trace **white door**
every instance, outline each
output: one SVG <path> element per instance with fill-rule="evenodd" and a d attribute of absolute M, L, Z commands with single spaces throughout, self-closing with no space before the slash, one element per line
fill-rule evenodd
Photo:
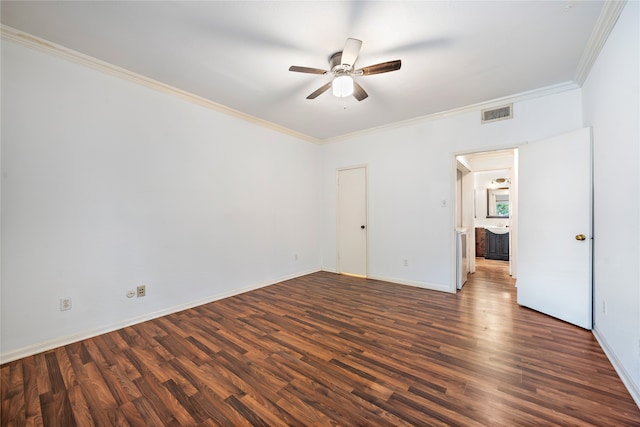
<path fill-rule="evenodd" d="M 518 212 L 519 216 L 517 298 L 519 304 L 588 329 L 592 328 L 592 205 L 591 131 L 589 127 L 565 134 L 519 147 Z"/>
<path fill-rule="evenodd" d="M 367 276 L 367 211 L 366 188 L 366 168 L 361 167 L 351 169 L 339 170 L 337 184 L 337 216 L 338 272 L 361 276 Z"/>

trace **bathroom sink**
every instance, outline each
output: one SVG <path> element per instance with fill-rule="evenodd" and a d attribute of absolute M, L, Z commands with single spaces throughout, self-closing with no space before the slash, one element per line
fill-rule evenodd
<path fill-rule="evenodd" d="M 488 226 L 483 227 L 487 230 L 488 230 L 495 234 L 505 234 L 509 232 L 510 231 L 510 227 Z"/>

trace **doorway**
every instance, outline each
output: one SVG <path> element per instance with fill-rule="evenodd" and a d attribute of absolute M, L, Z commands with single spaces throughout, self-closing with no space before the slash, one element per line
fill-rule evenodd
<path fill-rule="evenodd" d="M 592 220 L 593 210 L 592 142 L 590 128 L 583 128 L 521 145 L 518 149 L 507 150 L 513 152 L 513 166 L 511 170 L 510 227 L 509 232 L 511 277 L 516 278 L 515 260 L 517 252 L 520 256 L 517 278 L 517 300 L 519 304 L 587 329 L 591 329 L 593 316 L 592 254 L 593 240 Z M 492 204 L 497 204 L 505 200 L 496 194 L 491 198 L 490 188 L 485 189 L 475 186 L 476 202 L 486 196 L 478 197 L 478 190 L 487 192 L 487 212 L 484 221 L 493 220 L 502 215 L 491 215 Z M 456 155 L 456 162 L 466 162 L 470 171 L 477 170 L 472 164 L 475 156 L 494 156 L 497 152 Z M 479 228 L 480 209 L 476 206 L 474 220 L 466 222 L 465 226 Z M 461 209 L 465 219 L 465 191 L 463 186 Z M 507 178 L 494 179 L 497 184 L 504 184 Z M 484 224 L 483 228 L 488 232 L 491 225 Z M 495 224 L 498 228 L 507 224 Z"/>
<path fill-rule="evenodd" d="M 475 152 L 456 156 L 456 199 L 455 213 L 456 229 L 464 228 L 467 232 L 468 247 L 469 273 L 476 272 L 476 260 L 489 260 L 498 262 L 483 263 L 483 269 L 494 267 L 502 272 L 506 267 L 510 275 L 515 278 L 516 255 L 515 238 L 517 231 L 517 218 L 516 211 L 517 189 L 516 185 L 517 175 L 517 149 L 502 149 L 502 150 Z"/>

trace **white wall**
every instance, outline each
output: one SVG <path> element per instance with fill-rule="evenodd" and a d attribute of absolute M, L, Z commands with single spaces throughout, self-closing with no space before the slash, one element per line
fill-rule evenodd
<path fill-rule="evenodd" d="M 368 164 L 369 218 L 369 276 L 393 281 L 449 291 L 454 291 L 454 246 L 455 154 L 491 149 L 512 147 L 529 140 L 536 140 L 582 127 L 581 100 L 580 89 L 516 103 L 514 107 L 514 119 L 481 125 L 479 112 L 470 112 L 352 137 L 351 139 L 323 146 L 323 177 L 324 195 L 322 260 L 324 269 L 332 271 L 336 268 L 335 212 L 335 177 L 337 168 L 361 164 Z M 447 207 L 441 207 L 444 199 Z M 402 264 L 406 258 L 408 266 Z"/>
<path fill-rule="evenodd" d="M 320 209 L 320 147 L 99 72 L 4 40 L 2 44 L 2 243 L 1 357 L 4 361 L 198 303 L 319 269 Z M 147 297 L 127 299 L 125 293 L 143 283 L 147 286 Z M 59 312 L 60 297 L 72 297 L 72 311 Z"/>
<path fill-rule="evenodd" d="M 640 3 L 632 1 L 627 4 L 583 87 L 584 115 L 585 126 L 593 126 L 594 156 L 594 239 L 595 333 L 624 380 L 632 391 L 636 402 L 640 405 L 640 175 L 640 68 L 639 64 L 640 48 Z M 608 307 L 605 315 L 603 308 L 605 302 Z"/>

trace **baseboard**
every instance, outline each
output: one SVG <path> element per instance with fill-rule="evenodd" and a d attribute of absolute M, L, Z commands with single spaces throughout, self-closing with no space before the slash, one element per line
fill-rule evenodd
<path fill-rule="evenodd" d="M 612 350 L 596 326 L 592 331 L 595 337 L 598 342 L 624 384 L 638 407 L 640 408 L 640 392 L 639 385 L 635 384 L 631 375 L 626 370 L 617 358 Z"/>
<path fill-rule="evenodd" d="M 430 290 L 433 290 L 452 293 L 448 286 L 444 285 L 439 285 L 426 282 L 414 281 L 407 280 L 403 279 L 380 276 L 372 276 L 370 275 L 366 278 L 377 280 L 398 284 L 403 285 L 418 287 Z M 339 274 L 336 270 L 322 267 L 321 271 Z"/>
<path fill-rule="evenodd" d="M 378 280 L 399 284 L 404 285 L 422 288 L 424 289 L 433 290 L 452 293 L 447 285 L 432 284 L 432 283 L 418 281 L 414 281 L 396 278 L 380 276 L 368 276 L 368 278 Z"/>
<path fill-rule="evenodd" d="M 132 318 L 131 318 L 102 327 L 80 332 L 46 341 L 37 344 L 0 354 L 0 364 L 6 363 L 46 351 L 117 330 L 133 325 L 188 309 L 258 289 L 288 280 L 314 273 L 320 271 L 319 269 L 312 270 L 282 277 L 278 279 L 264 283 L 256 284 L 232 290 L 201 299 L 182 304 Z"/>

